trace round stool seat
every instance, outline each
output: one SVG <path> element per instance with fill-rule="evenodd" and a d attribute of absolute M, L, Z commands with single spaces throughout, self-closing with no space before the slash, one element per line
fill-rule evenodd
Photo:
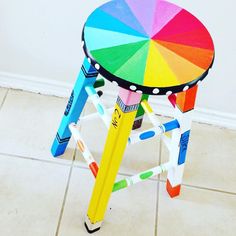
<path fill-rule="evenodd" d="M 98 71 L 102 76 L 124 88 L 140 93 L 155 95 L 160 95 L 169 94 L 185 91 L 194 86 L 200 81 L 204 79 L 214 60 L 214 47 L 212 39 L 209 33 L 203 24 L 195 17 L 187 11 L 176 5 L 166 1 L 156 0 L 115 0 L 107 3 L 98 8 L 90 15 L 85 24 L 82 37 L 83 43 L 83 48 L 89 61 Z"/>

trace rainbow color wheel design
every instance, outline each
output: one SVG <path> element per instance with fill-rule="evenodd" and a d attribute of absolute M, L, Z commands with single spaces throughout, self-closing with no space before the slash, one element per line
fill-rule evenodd
<path fill-rule="evenodd" d="M 167 1 L 153 0 L 115 0 L 107 3 L 98 8 L 89 16 L 84 27 L 82 40 L 85 53 L 91 62 L 99 72 L 102 75 L 107 79 L 119 84 L 119 86 L 141 93 L 161 95 L 174 93 L 186 90 L 205 78 L 214 60 L 214 47 L 212 39 L 209 33 L 203 24 L 195 17 L 187 11 Z"/>

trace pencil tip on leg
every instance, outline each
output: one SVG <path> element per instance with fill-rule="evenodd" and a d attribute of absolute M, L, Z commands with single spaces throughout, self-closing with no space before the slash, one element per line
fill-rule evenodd
<path fill-rule="evenodd" d="M 91 230 L 90 230 L 85 221 L 84 223 L 85 227 L 87 231 L 87 232 L 91 234 L 96 232 L 101 229 L 99 228 L 101 227 Z"/>

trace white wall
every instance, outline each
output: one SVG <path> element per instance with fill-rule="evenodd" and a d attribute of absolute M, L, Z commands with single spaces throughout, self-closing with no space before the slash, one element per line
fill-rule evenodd
<path fill-rule="evenodd" d="M 4 71 L 26 75 L 30 75 L 37 76 L 59 80 L 73 82 L 76 76 L 83 58 L 83 54 L 80 45 L 81 34 L 83 23 L 90 12 L 103 1 L 95 0 L 88 1 L 82 0 L 20 0 L 0 0 L 0 71 Z"/>
<path fill-rule="evenodd" d="M 23 0 L 0 0 L 0 72 L 6 72 L 17 74 L 53 79 L 61 82 L 65 81 L 70 83 L 74 82 L 81 64 L 83 57 L 83 53 L 80 45 L 81 32 L 83 24 L 86 18 L 93 9 L 106 1 L 102 0 Z M 236 3 L 232 0 L 219 1 L 211 0 L 171 0 L 175 3 L 182 6 L 187 9 L 199 18 L 204 23 L 211 33 L 215 42 L 216 52 L 216 57 L 214 66 L 209 75 L 201 87 L 197 103 L 198 107 L 211 109 L 216 111 L 232 113 L 236 115 L 236 95 L 235 91 L 236 85 L 235 71 L 236 67 L 236 35 L 235 24 L 236 20 L 235 13 Z"/>

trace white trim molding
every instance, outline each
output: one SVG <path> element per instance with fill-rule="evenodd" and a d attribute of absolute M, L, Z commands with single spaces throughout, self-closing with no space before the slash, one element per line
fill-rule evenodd
<path fill-rule="evenodd" d="M 63 82 L 55 81 L 55 80 L 37 77 L 21 75 L 4 72 L 0 72 L 0 87 L 10 88 L 15 89 L 19 89 L 23 90 L 42 94 L 46 95 L 50 95 L 62 97 L 69 97 L 74 84 Z M 236 129 L 236 114 L 228 113 L 209 109 L 201 108 L 197 107 L 195 110 L 193 120 L 197 122 L 209 124 L 232 129 Z M 155 99 L 151 98 L 150 101 L 155 112 L 160 115 L 172 117 L 173 113 L 173 109 L 168 102 L 162 99 Z M 116 94 L 111 91 L 105 91 L 103 98 L 107 106 L 113 106 L 112 101 L 114 101 Z"/>
<path fill-rule="evenodd" d="M 20 89 L 26 91 L 43 94 L 46 95 L 51 95 L 61 97 L 68 97 L 70 94 L 73 87 L 73 84 L 57 81 L 50 79 L 31 76 L 22 75 L 9 73 L 7 72 L 0 72 L 0 87 L 10 88 L 15 89 Z"/>

